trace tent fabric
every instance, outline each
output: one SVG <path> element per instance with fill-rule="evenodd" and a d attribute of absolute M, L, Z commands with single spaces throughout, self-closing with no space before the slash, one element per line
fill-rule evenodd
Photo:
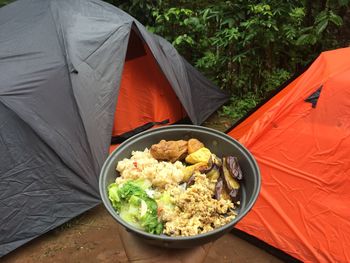
<path fill-rule="evenodd" d="M 164 74 L 165 90 L 172 88 L 171 98 L 176 98 L 175 107 L 180 107 L 179 102 L 194 124 L 201 124 L 204 120 L 227 100 L 228 96 L 188 65 L 185 61 L 167 41 L 150 33 L 136 20 L 124 12 L 113 6 L 99 0 L 19 0 L 0 9 L 0 191 L 0 223 L 1 227 L 0 244 L 0 257 L 6 254 L 28 241 L 56 227 L 99 203 L 98 177 L 102 164 L 108 155 L 120 86 L 125 63 L 129 40 L 133 27 L 136 28 L 158 67 L 158 73 Z M 197 97 L 193 92 L 199 91 L 205 95 Z M 141 94 L 145 98 L 147 94 L 144 89 Z"/>
<path fill-rule="evenodd" d="M 113 135 L 117 136 L 129 131 L 146 123 L 152 122 L 155 120 L 160 122 L 169 118 L 169 123 L 173 123 L 183 118 L 187 115 L 180 101 L 157 64 L 148 47 L 146 45 L 143 49 L 145 54 L 134 59 L 126 60 L 123 71 L 119 93 L 117 103 L 113 129 Z"/>
<path fill-rule="evenodd" d="M 227 134 L 237 139 L 247 147 L 255 157 L 260 167 L 262 178 L 261 193 L 252 211 L 238 224 L 237 228 L 305 262 L 350 262 L 350 253 L 347 247 L 350 243 L 350 211 L 347 206 L 350 202 L 349 181 L 350 169 L 350 64 L 347 58 L 350 57 L 350 47 L 322 53 L 307 70 L 284 89 Z M 315 108 L 307 99 L 321 89 Z"/>

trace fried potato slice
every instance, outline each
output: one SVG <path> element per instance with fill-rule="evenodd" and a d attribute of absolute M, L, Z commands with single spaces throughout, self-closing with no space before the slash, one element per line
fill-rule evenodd
<path fill-rule="evenodd" d="M 188 163 L 193 164 L 201 162 L 206 163 L 208 163 L 210 158 L 211 158 L 211 153 L 209 149 L 204 147 L 203 147 L 198 150 L 188 155 L 185 160 Z"/>
<path fill-rule="evenodd" d="M 192 138 L 188 140 L 188 154 L 190 154 L 194 152 L 195 152 L 201 148 L 205 147 L 204 146 L 204 144 L 197 139 Z"/>

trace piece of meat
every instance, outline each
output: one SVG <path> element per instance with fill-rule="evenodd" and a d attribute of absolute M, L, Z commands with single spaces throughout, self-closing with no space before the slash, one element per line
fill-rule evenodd
<path fill-rule="evenodd" d="M 188 148 L 188 142 L 184 140 L 172 141 L 161 140 L 158 144 L 155 144 L 151 146 L 150 151 L 151 154 L 155 159 L 160 160 L 169 161 L 174 163 L 175 162 L 182 159 L 186 156 Z"/>
<path fill-rule="evenodd" d="M 204 147 L 204 144 L 198 140 L 193 138 L 188 141 L 188 153 L 190 154 Z"/>

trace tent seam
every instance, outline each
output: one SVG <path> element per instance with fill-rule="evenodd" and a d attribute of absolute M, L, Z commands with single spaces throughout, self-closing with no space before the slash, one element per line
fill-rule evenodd
<path fill-rule="evenodd" d="M 88 138 L 85 125 L 81 116 L 81 111 L 76 99 L 75 93 L 73 88 L 71 88 L 71 93 L 74 99 L 75 105 L 79 113 L 79 115 L 80 121 L 84 130 L 85 139 L 87 144 L 90 151 L 89 151 L 88 155 L 95 171 L 96 171 L 97 167 L 93 161 L 94 160 L 92 152 L 92 148 Z M 65 42 L 65 37 L 63 33 L 62 36 L 63 41 L 62 46 L 63 44 L 62 52 L 66 63 L 65 67 L 66 66 L 68 70 L 68 76 L 71 87 L 73 87 L 73 82 L 71 77 L 68 58 L 69 58 Z M 56 36 L 59 36 L 58 27 L 52 11 L 52 4 L 53 0 L 50 0 L 49 9 L 50 14 L 52 19 L 55 26 Z M 62 27 L 61 23 L 59 27 Z M 60 43 L 59 39 L 58 42 Z"/>
<path fill-rule="evenodd" d="M 142 33 L 139 28 L 138 24 L 134 22 L 135 25 L 137 29 L 140 32 L 142 39 L 147 46 L 151 52 L 153 57 L 162 73 L 169 83 L 173 90 L 179 99 L 181 97 L 180 94 L 177 94 L 177 91 L 172 84 L 172 83 L 167 76 L 160 65 L 159 61 L 158 60 L 155 55 L 155 53 L 156 53 L 143 37 Z M 188 111 L 183 103 L 181 103 L 184 108 L 185 108 L 186 112 L 190 118 L 193 123 L 197 124 L 198 122 L 197 118 L 196 118 L 195 114 L 191 114 L 188 112 L 194 112 L 194 110 L 192 107 L 191 111 Z M 160 46 L 159 42 L 158 40 L 156 44 L 156 38 L 154 37 L 159 37 L 160 39 L 160 36 L 150 33 L 150 35 L 157 46 Z M 162 48 L 160 47 L 159 50 L 163 55 L 165 59 L 166 57 L 167 59 L 166 54 Z M 190 91 L 190 87 L 187 74 L 186 75 L 186 83 L 188 87 Z M 181 86 L 178 82 L 177 78 L 175 78 L 178 86 L 181 90 Z M 176 75 L 172 67 L 171 67 L 173 76 L 177 76 Z M 183 68 L 185 67 L 182 60 L 180 60 L 180 63 L 182 63 Z M 182 58 L 182 56 L 178 53 L 178 57 Z M 190 106 L 193 103 L 189 103 Z M 178 51 L 175 48 L 176 52 Z"/>

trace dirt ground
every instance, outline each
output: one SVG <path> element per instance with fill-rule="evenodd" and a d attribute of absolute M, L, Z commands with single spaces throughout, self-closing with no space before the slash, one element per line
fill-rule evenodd
<path fill-rule="evenodd" d="M 3 263 L 40 263 L 57 262 L 68 263 L 72 262 L 76 263 L 115 262 L 123 263 L 128 262 L 125 252 L 117 231 L 117 223 L 108 213 L 103 205 L 99 205 L 65 224 L 41 236 L 12 252 L 0 260 Z M 236 237 L 232 234 L 227 234 L 216 241 L 212 247 L 206 259 L 205 263 L 215 262 L 220 263 L 239 262 L 246 263 L 250 262 L 255 263 L 277 263 L 281 261 L 271 255 Z M 218 118 L 215 114 L 204 125 L 223 131 L 230 127 L 231 123 L 229 119 Z"/>
<path fill-rule="evenodd" d="M 124 263 L 128 262 L 125 252 L 117 231 L 117 223 L 109 214 L 103 205 L 99 205 L 78 217 L 58 228 L 32 241 L 12 252 L 0 260 L 3 263 L 49 263 L 53 262 L 64 263 L 94 263 L 111 262 Z M 212 247 L 206 259 L 205 263 L 229 263 L 233 262 L 248 263 L 277 263 L 281 261 L 265 252 L 238 238 L 231 234 L 227 234 L 216 241 Z"/>

